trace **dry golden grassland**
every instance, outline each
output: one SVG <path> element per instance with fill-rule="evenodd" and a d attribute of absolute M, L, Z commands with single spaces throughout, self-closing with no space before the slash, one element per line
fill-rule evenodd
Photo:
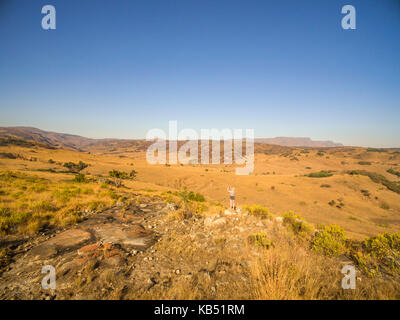
<path fill-rule="evenodd" d="M 215 296 L 207 294 L 215 291 L 215 278 L 208 276 L 215 271 L 207 264 L 209 271 L 192 275 L 189 281 L 182 277 L 169 287 L 159 287 L 140 293 L 128 293 L 125 298 L 165 298 L 196 299 L 209 298 L 232 299 L 378 299 L 399 298 L 400 218 L 400 155 L 398 151 L 357 148 L 308 149 L 290 148 L 286 152 L 256 152 L 255 170 L 250 176 L 236 176 L 234 165 L 148 165 L 144 153 L 116 147 L 111 155 L 94 150 L 90 152 L 79 152 L 61 149 L 47 149 L 40 146 L 2 146 L 0 151 L 0 228 L 3 238 L 20 234 L 33 235 L 44 228 L 63 227 L 73 224 L 118 202 L 125 203 L 134 198 L 136 202 L 151 196 L 157 196 L 175 204 L 179 208 L 165 216 L 165 224 L 189 220 L 194 216 L 208 217 L 222 214 L 228 204 L 226 186 L 235 186 L 238 206 L 249 215 L 231 230 L 219 231 L 219 236 L 212 240 L 217 253 L 195 243 L 190 235 L 173 231 L 154 246 L 156 250 L 174 258 L 183 257 L 188 265 L 198 265 L 206 261 L 216 262 L 215 268 L 224 261 L 229 265 L 226 285 L 217 290 Z M 336 266 L 347 261 L 356 264 L 362 275 L 358 282 L 359 291 L 342 291 L 339 280 L 343 277 Z M 241 249 L 229 246 L 229 235 L 237 229 L 252 223 L 256 226 L 258 221 L 263 221 L 265 228 L 247 236 L 247 241 L 237 240 Z M 80 174 L 68 172 L 65 163 L 81 161 L 88 165 Z M 118 189 L 108 173 L 113 170 L 127 173 Z M 279 225 L 274 219 L 278 216 L 283 217 L 283 225 Z M 138 173 L 130 180 L 129 174 L 133 169 Z"/>
<path fill-rule="evenodd" d="M 208 200 L 226 205 L 227 200 L 226 186 L 235 185 L 238 205 L 262 205 L 279 214 L 288 210 L 293 210 L 301 215 L 308 221 L 315 224 L 337 224 L 343 227 L 350 237 L 360 239 L 380 233 L 398 231 L 400 226 L 400 194 L 390 190 L 384 184 L 374 182 L 369 176 L 347 174 L 353 170 L 364 170 L 382 175 L 399 186 L 400 177 L 387 171 L 399 172 L 400 168 L 400 153 L 395 151 L 379 152 L 362 148 L 335 148 L 326 150 L 293 148 L 290 153 L 267 154 L 257 153 L 254 174 L 247 176 L 236 176 L 234 170 L 234 165 L 148 165 L 144 152 L 131 152 L 123 149 L 115 151 L 113 155 L 94 154 L 58 149 L 52 150 L 39 147 L 25 148 L 14 146 L 0 147 L 0 153 L 10 153 L 20 158 L 14 159 L 0 158 L 0 168 L 3 172 L 0 192 L 1 206 L 16 208 L 22 213 L 25 206 L 31 207 L 38 201 L 51 202 L 57 208 L 67 210 L 67 205 L 63 204 L 57 192 L 67 194 L 69 191 L 78 195 L 70 202 L 71 209 L 75 201 L 108 201 L 110 197 L 104 197 L 106 190 L 102 190 L 97 183 L 80 184 L 71 182 L 75 175 L 48 171 L 64 171 L 63 163 L 82 161 L 90 165 L 81 172 L 96 181 L 101 176 L 108 176 L 108 172 L 115 169 L 128 173 L 134 168 L 138 173 L 135 181 L 125 181 L 124 185 L 132 192 L 163 192 L 171 190 L 180 190 L 184 187 L 204 195 Z M 7 170 L 33 175 L 38 178 L 30 181 L 18 174 L 18 178 L 7 178 Z M 332 176 L 324 177 L 310 177 L 306 175 L 322 171 L 329 172 Z"/>

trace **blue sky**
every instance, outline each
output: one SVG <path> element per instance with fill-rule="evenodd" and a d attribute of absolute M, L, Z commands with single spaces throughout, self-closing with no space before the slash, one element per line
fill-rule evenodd
<path fill-rule="evenodd" d="M 400 147 L 400 0 L 313 0 L 247 1 L 229 0 L 144 0 L 138 1 L 116 0 L 110 1 L 92 0 L 5 0 L 0 3 L 0 126 L 32 126 L 47 130 L 77 134 L 89 137 L 143 138 L 151 127 L 167 129 L 169 120 L 178 120 L 179 128 L 253 128 L 257 137 L 293 136 L 332 140 L 349 145 Z M 41 28 L 41 7 L 50 3 L 56 7 L 57 29 L 46 31 Z M 341 29 L 341 7 L 346 4 L 354 5 L 357 11 L 357 30 Z"/>

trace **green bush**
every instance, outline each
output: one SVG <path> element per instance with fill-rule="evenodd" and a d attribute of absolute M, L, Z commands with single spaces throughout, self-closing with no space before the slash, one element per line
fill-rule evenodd
<path fill-rule="evenodd" d="M 391 234 L 387 233 L 373 237 L 368 238 L 362 243 L 364 249 L 368 254 L 370 256 L 376 260 L 378 267 L 388 269 L 392 272 L 400 274 L 400 232 Z"/>
<path fill-rule="evenodd" d="M 70 172 L 74 173 L 78 173 L 87 167 L 89 165 L 81 161 L 77 162 L 79 163 L 68 162 L 63 165 L 65 168 L 69 169 Z"/>
<path fill-rule="evenodd" d="M 128 177 L 128 174 L 125 172 L 120 171 L 116 170 L 111 170 L 113 171 L 109 171 L 109 176 L 114 178 L 125 179 Z"/>
<path fill-rule="evenodd" d="M 129 175 L 129 176 L 131 179 L 135 179 L 137 175 L 137 171 L 136 170 L 132 170 Z"/>
<path fill-rule="evenodd" d="M 250 206 L 246 205 L 242 208 L 246 211 L 251 215 L 258 216 L 264 218 L 270 218 L 271 216 L 270 210 L 267 208 L 262 206 L 256 205 L 254 205 Z"/>
<path fill-rule="evenodd" d="M 109 171 L 109 175 L 112 179 L 113 177 L 113 184 L 117 187 L 123 186 L 122 185 L 122 180 L 127 179 L 129 179 L 129 175 L 125 172 L 120 171 L 113 169 L 115 170 Z"/>
<path fill-rule="evenodd" d="M 82 183 L 88 182 L 87 181 L 87 179 L 86 179 L 84 174 L 78 173 L 80 174 L 78 174 L 74 177 L 73 182 Z"/>
<path fill-rule="evenodd" d="M 200 202 L 204 202 L 205 201 L 205 197 L 201 194 L 199 193 L 195 193 L 191 191 L 190 191 L 187 196 L 188 200 Z"/>
<path fill-rule="evenodd" d="M 368 190 L 362 189 L 361 192 L 364 196 L 369 197 L 370 197 L 371 194 L 370 193 Z"/>
<path fill-rule="evenodd" d="M 31 217 L 31 213 L 27 212 L 16 212 L 12 211 L 8 208 L 6 208 L 2 207 L 1 209 L 0 207 L 0 232 L 3 233 L 8 233 L 17 229 L 19 225 L 25 222 Z"/>
<path fill-rule="evenodd" d="M 377 148 L 367 148 L 367 152 L 376 152 L 380 153 L 387 152 L 387 149 Z"/>
<path fill-rule="evenodd" d="M 315 172 L 305 175 L 308 177 L 314 178 L 318 178 L 329 177 L 333 175 L 330 171 L 326 171 L 322 170 L 323 171 Z"/>
<path fill-rule="evenodd" d="M 368 176 L 373 182 L 382 184 L 390 190 L 399 194 L 400 194 L 400 183 L 393 181 L 388 180 L 386 177 L 380 174 L 363 170 L 354 170 L 346 172 L 351 175 L 361 175 Z"/>
<path fill-rule="evenodd" d="M 390 207 L 386 202 L 382 202 L 380 206 L 380 208 L 384 209 L 385 210 L 389 210 L 390 208 Z"/>
<path fill-rule="evenodd" d="M 274 246 L 272 241 L 267 238 L 267 236 L 266 232 L 261 232 L 249 236 L 248 238 L 248 242 L 258 247 L 262 247 L 263 248 L 268 249 Z"/>
<path fill-rule="evenodd" d="M 323 230 L 317 233 L 312 242 L 312 250 L 325 255 L 329 256 L 333 256 L 341 254 L 345 251 L 346 245 L 346 238 L 342 227 L 334 225 L 329 226 L 325 226 Z"/>
<path fill-rule="evenodd" d="M 389 173 L 395 175 L 399 177 L 400 177 L 400 172 L 399 171 L 395 171 L 395 170 L 391 168 L 386 171 Z"/>
<path fill-rule="evenodd" d="M 311 227 L 305 222 L 303 220 L 301 216 L 297 215 L 292 211 L 289 211 L 283 214 L 283 223 L 286 225 L 290 226 L 291 230 L 296 234 L 303 236 L 305 236 L 309 235 L 311 231 Z"/>

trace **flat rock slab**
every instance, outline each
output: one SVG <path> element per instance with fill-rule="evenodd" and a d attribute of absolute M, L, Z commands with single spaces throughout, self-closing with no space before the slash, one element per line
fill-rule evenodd
<path fill-rule="evenodd" d="M 235 215 L 238 213 L 235 211 L 226 209 L 224 213 L 226 214 L 224 215 Z"/>
<path fill-rule="evenodd" d="M 153 231 L 145 230 L 142 226 L 138 224 L 127 227 L 116 224 L 102 224 L 104 225 L 96 226 L 93 230 L 96 236 L 100 241 L 109 243 L 113 243 L 127 246 L 131 246 L 140 249 L 146 249 L 154 243 L 153 235 Z"/>
<path fill-rule="evenodd" d="M 142 217 L 138 215 L 136 215 L 131 213 L 117 212 L 115 215 L 115 217 L 119 220 L 124 223 L 136 223 L 141 221 L 142 219 Z"/>
<path fill-rule="evenodd" d="M 214 219 L 210 217 L 208 218 L 206 218 L 204 222 L 205 226 L 209 227 L 216 226 L 221 226 L 225 224 L 226 224 L 227 221 L 226 218 L 222 218 Z"/>
<path fill-rule="evenodd" d="M 79 229 L 72 229 L 65 231 L 50 239 L 41 244 L 30 251 L 30 255 L 36 258 L 49 258 L 57 254 L 62 251 L 74 248 L 83 244 L 91 239 L 91 235 L 89 232 Z"/>

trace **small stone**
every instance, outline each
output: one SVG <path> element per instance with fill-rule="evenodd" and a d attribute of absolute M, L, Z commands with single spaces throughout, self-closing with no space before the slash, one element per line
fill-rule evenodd
<path fill-rule="evenodd" d="M 179 275 L 181 272 L 178 268 L 176 271 L 175 269 L 175 274 Z"/>

